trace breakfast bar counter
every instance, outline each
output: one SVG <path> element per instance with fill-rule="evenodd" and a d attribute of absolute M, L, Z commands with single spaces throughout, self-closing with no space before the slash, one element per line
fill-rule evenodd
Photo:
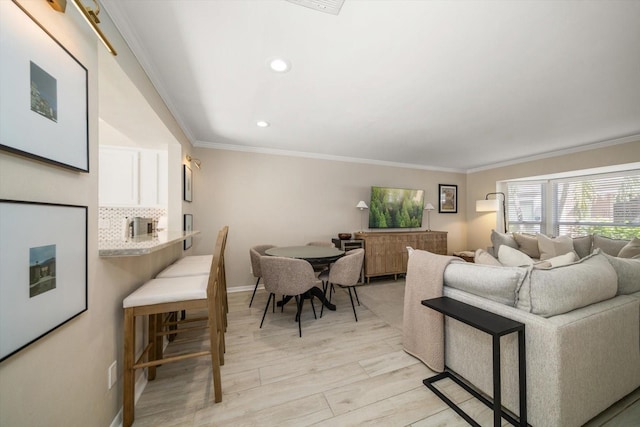
<path fill-rule="evenodd" d="M 200 231 L 161 231 L 156 233 L 140 235 L 135 237 L 120 240 L 100 241 L 98 244 L 100 257 L 116 257 L 139 256 L 149 254 L 191 237 L 200 233 Z"/>

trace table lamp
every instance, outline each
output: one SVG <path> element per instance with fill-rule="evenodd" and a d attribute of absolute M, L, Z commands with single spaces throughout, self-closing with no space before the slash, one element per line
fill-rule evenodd
<path fill-rule="evenodd" d="M 362 212 L 364 209 L 368 209 L 368 207 L 366 203 L 362 200 L 357 203 L 356 208 L 359 208 L 361 212 L 361 231 L 363 231 Z"/>
<path fill-rule="evenodd" d="M 427 219 L 428 223 L 426 232 L 427 231 L 431 231 L 430 224 L 430 212 L 436 208 L 430 203 L 426 203 L 424 210 L 427 211 Z"/>

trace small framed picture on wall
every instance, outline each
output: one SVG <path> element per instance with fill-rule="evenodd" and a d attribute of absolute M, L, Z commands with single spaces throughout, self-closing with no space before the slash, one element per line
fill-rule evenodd
<path fill-rule="evenodd" d="M 188 202 L 192 202 L 192 171 L 187 165 L 183 165 L 183 200 Z"/>
<path fill-rule="evenodd" d="M 184 214 L 184 221 L 183 228 L 184 232 L 189 232 L 193 231 L 193 215 L 191 214 Z M 184 240 L 184 246 L 183 244 L 184 250 L 185 250 L 189 249 L 192 245 L 192 239 L 193 238 L 189 237 Z"/>
<path fill-rule="evenodd" d="M 457 200 L 457 185 L 439 184 L 439 213 L 458 213 Z"/>

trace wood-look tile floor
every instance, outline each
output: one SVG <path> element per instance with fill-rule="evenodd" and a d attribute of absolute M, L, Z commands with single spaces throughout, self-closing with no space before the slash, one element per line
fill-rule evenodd
<path fill-rule="evenodd" d="M 339 288 L 333 299 L 339 309 L 333 312 L 325 310 L 321 319 L 317 302 L 318 319 L 314 319 L 310 305 L 306 301 L 302 317 L 302 338 L 298 338 L 298 326 L 294 320 L 295 304 L 289 303 L 282 312 L 268 310 L 263 328 L 258 328 L 268 295 L 264 290 L 258 290 L 252 308 L 248 308 L 251 292 L 230 293 L 225 363 L 221 370 L 224 401 L 213 404 L 211 368 L 207 357 L 159 367 L 156 379 L 148 384 L 135 407 L 135 427 L 214 426 L 345 426 L 368 425 L 429 427 L 434 426 L 464 426 L 469 425 L 423 385 L 421 380 L 434 374 L 426 366 L 402 350 L 401 339 L 404 280 L 393 281 L 377 281 L 358 289 L 361 305 L 356 307 L 359 320 L 355 322 L 348 294 Z M 592 420 L 589 427 L 638 425 L 640 392 Z M 441 390 L 483 426 L 492 426 L 492 411 L 447 379 L 439 383 Z M 189 344 L 170 343 L 166 353 L 177 352 L 185 346 L 207 347 L 207 340 L 201 339 Z"/>

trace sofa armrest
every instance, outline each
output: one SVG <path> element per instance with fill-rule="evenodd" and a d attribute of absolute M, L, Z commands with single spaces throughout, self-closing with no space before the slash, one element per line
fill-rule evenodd
<path fill-rule="evenodd" d="M 456 289 L 445 287 L 444 295 L 520 322 L 525 323 L 527 372 L 527 401 L 530 425 L 547 425 L 580 426 L 640 385 L 640 300 L 627 296 L 620 296 L 557 316 L 545 318 Z M 462 376 L 488 395 L 492 395 L 491 337 L 450 318 L 445 321 L 445 362 L 448 367 Z M 515 333 L 502 338 L 501 344 L 503 404 L 514 413 L 518 413 L 517 337 Z"/>

